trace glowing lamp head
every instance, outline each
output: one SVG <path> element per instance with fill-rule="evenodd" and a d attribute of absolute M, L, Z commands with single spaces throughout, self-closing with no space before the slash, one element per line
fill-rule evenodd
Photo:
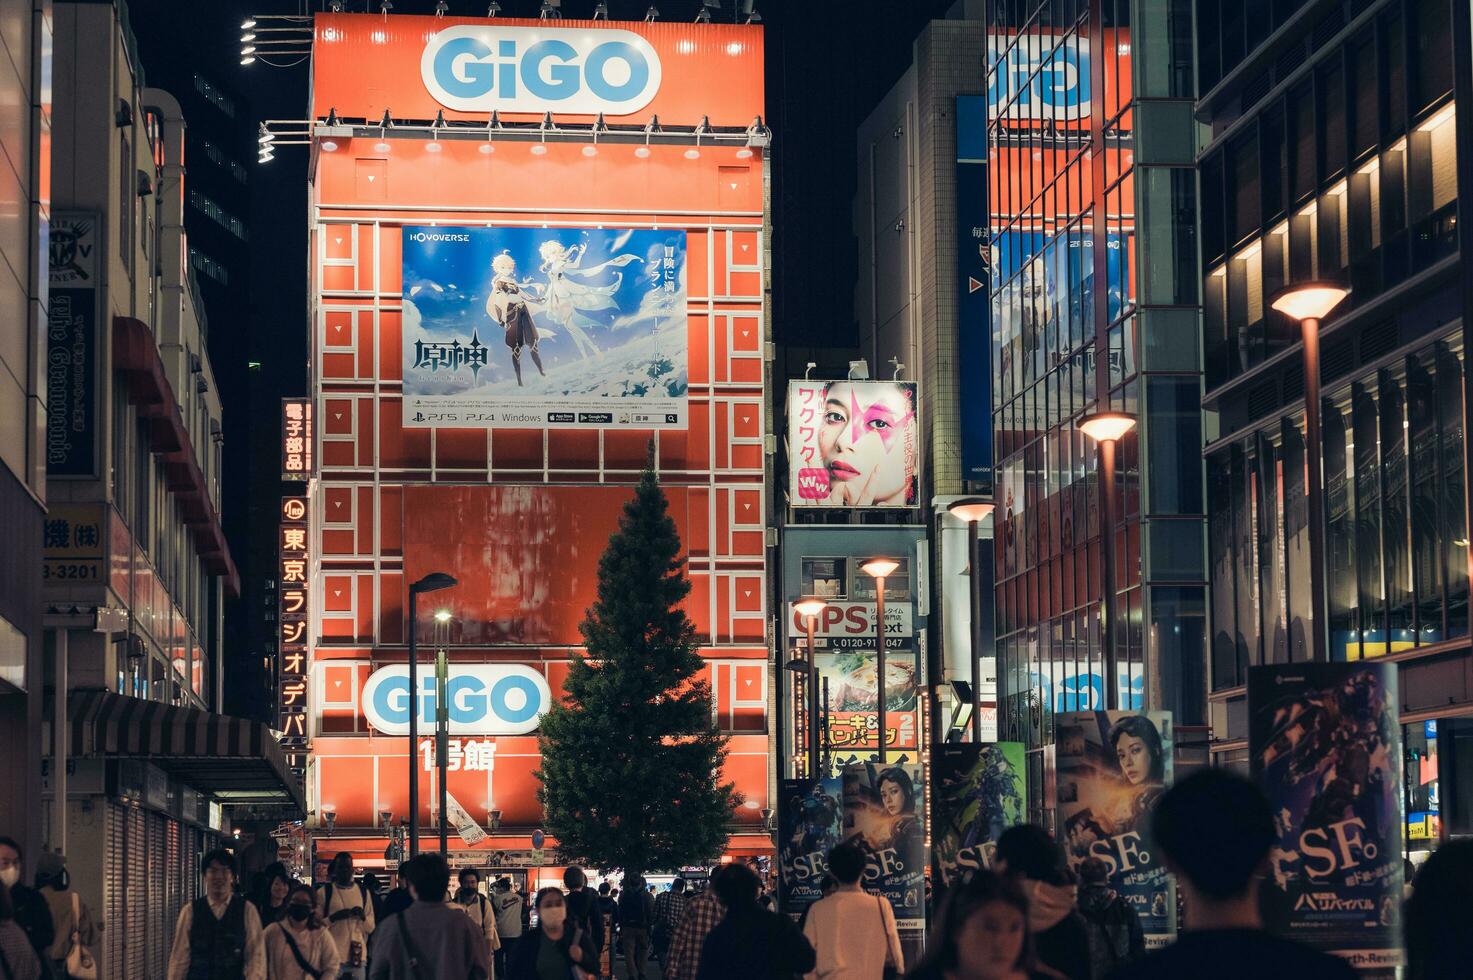
<path fill-rule="evenodd" d="M 647 158 L 651 155 L 651 149 L 646 145 L 640 145 L 635 148 L 634 153 L 635 156 L 642 159 Z"/>
<path fill-rule="evenodd" d="M 1289 286 L 1277 292 L 1271 299 L 1271 307 L 1297 321 L 1309 319 L 1321 320 L 1349 295 L 1350 289 L 1337 283 L 1326 281 L 1309 281 Z"/>
<path fill-rule="evenodd" d="M 806 620 L 816 618 L 829 606 L 826 600 L 815 597 L 809 597 L 799 600 L 794 606 L 795 611 Z"/>
<path fill-rule="evenodd" d="M 697 159 L 701 156 L 699 148 L 692 147 L 684 151 L 684 157 L 687 159 Z"/>
<path fill-rule="evenodd" d="M 1118 440 L 1137 426 L 1135 417 L 1122 412 L 1097 412 L 1081 417 L 1076 426 L 1089 437 L 1099 442 Z"/>
<path fill-rule="evenodd" d="M 900 563 L 896 560 L 884 557 L 875 557 L 864 562 L 861 566 L 862 571 L 873 578 L 880 579 L 887 577 L 899 568 Z"/>
<path fill-rule="evenodd" d="M 982 521 L 994 511 L 994 503 L 978 498 L 973 497 L 957 499 L 948 506 L 948 513 L 965 522 Z"/>
<path fill-rule="evenodd" d="M 583 146 L 581 152 L 584 157 L 595 157 L 599 153 L 595 145 L 590 144 Z"/>
<path fill-rule="evenodd" d="M 547 154 L 547 148 L 544 143 L 532 143 L 529 150 L 532 155 L 541 156 Z"/>

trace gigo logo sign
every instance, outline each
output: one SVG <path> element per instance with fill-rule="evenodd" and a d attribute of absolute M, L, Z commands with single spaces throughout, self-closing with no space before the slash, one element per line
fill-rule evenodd
<path fill-rule="evenodd" d="M 544 677 L 528 666 L 509 664 L 471 664 L 451 666 L 448 682 L 449 730 L 453 735 L 521 735 L 534 731 L 552 699 Z M 408 735 L 410 704 L 407 664 L 379 668 L 368 679 L 362 695 L 362 711 L 371 726 L 386 735 Z M 420 733 L 432 733 L 436 718 L 437 696 L 434 672 L 421 670 L 416 678 L 420 689 L 418 701 Z"/>
<path fill-rule="evenodd" d="M 471 112 L 540 112 L 628 114 L 640 110 L 653 99 L 661 84 L 661 62 L 650 43 L 635 33 L 619 30 L 501 27 L 493 25 L 462 25 L 441 30 L 434 35 L 421 56 L 422 80 L 433 97 L 448 108 Z"/>

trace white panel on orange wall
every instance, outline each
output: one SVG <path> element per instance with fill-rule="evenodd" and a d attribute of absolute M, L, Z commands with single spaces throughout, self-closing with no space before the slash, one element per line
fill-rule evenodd
<path fill-rule="evenodd" d="M 354 526 L 356 512 L 354 488 L 356 484 L 322 483 L 322 498 L 321 519 L 324 526 Z"/>

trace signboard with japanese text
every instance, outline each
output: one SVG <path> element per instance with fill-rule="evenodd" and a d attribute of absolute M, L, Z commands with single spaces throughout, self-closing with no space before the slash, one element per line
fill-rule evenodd
<path fill-rule="evenodd" d="M 689 382 L 685 231 L 625 228 L 429 227 L 405 226 L 402 235 L 404 427 L 549 428 L 685 428 Z"/>
<path fill-rule="evenodd" d="M 1139 917 L 1148 948 L 1168 945 L 1176 931 L 1175 890 L 1164 863 L 1147 840 L 1147 816 L 1172 781 L 1174 737 L 1170 712 L 1139 713 L 1119 710 L 1074 712 L 1055 715 L 1055 784 L 1058 834 L 1074 872 L 1088 858 L 1099 857 L 1109 866 L 1109 884 L 1130 904 Z"/>
<path fill-rule="evenodd" d="M 956 164 L 956 196 L 957 360 L 961 385 L 958 398 L 963 478 L 975 485 L 971 489 L 988 496 L 993 492 L 991 330 L 987 187 L 987 106 L 985 96 L 961 95 L 956 98 L 957 155 Z"/>
<path fill-rule="evenodd" d="M 847 766 L 842 773 L 843 840 L 855 842 L 869 855 L 862 882 L 865 889 L 886 899 L 891 904 L 898 930 L 919 932 L 925 928 L 925 876 L 926 854 L 924 818 L 925 814 L 923 768 L 917 764 L 880 765 L 874 762 Z"/>
<path fill-rule="evenodd" d="M 307 735 L 310 602 L 310 558 L 308 501 L 306 497 L 289 496 L 281 498 L 279 540 L 277 645 L 278 649 L 278 728 L 282 733 L 281 744 L 289 766 L 300 779 L 305 773 Z"/>
<path fill-rule="evenodd" d="M 48 249 L 48 308 L 46 366 L 46 468 L 48 477 L 94 478 L 97 474 L 99 420 L 97 406 L 98 364 L 101 353 L 98 336 L 99 314 L 98 266 L 100 222 L 96 214 L 59 212 L 50 218 Z"/>
<path fill-rule="evenodd" d="M 1403 838 L 1402 727 L 1399 722 L 1398 669 L 1395 663 L 1284 663 L 1250 668 L 1248 681 L 1249 755 L 1254 781 L 1264 789 L 1276 818 L 1276 837 L 1261 890 L 1266 927 L 1280 935 L 1343 957 L 1364 974 L 1390 977 L 1403 962 L 1400 938 L 1403 883 Z"/>
<path fill-rule="evenodd" d="M 296 398 L 283 398 L 282 403 L 282 430 L 281 479 L 293 481 L 309 481 L 315 473 L 315 429 L 313 403 L 310 399 Z"/>
<path fill-rule="evenodd" d="M 48 506 L 43 526 L 43 554 L 42 577 L 46 582 L 55 584 L 98 583 L 102 578 L 106 547 L 104 505 L 100 503 L 53 503 Z"/>
<path fill-rule="evenodd" d="M 895 381 L 790 381 L 787 403 L 788 498 L 792 507 L 900 508 L 917 506 L 920 462 L 917 385 L 913 382 Z"/>

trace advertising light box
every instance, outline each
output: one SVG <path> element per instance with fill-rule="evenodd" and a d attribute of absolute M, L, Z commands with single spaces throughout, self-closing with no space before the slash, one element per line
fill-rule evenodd
<path fill-rule="evenodd" d="M 789 505 L 796 507 L 878 508 L 912 507 L 917 504 L 919 466 L 917 404 L 917 387 L 914 382 L 896 381 L 790 381 L 788 396 Z"/>
<path fill-rule="evenodd" d="M 684 428 L 689 384 L 685 231 L 648 229 L 407 226 L 402 230 L 404 426 L 503 428 Z"/>

